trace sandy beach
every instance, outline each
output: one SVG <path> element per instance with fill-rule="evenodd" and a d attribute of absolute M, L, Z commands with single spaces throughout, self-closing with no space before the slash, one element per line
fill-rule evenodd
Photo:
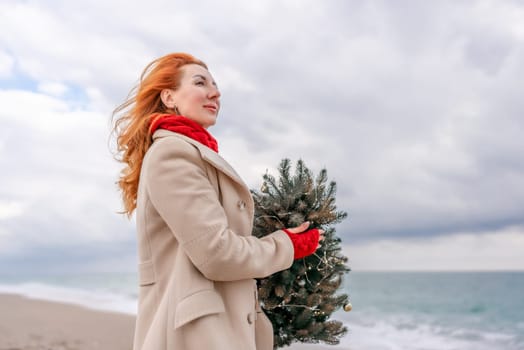
<path fill-rule="evenodd" d="M 6 294 L 0 294 L 0 350 L 80 350 L 97 349 L 128 350 L 132 348 L 132 337 L 134 326 L 134 317 L 129 315 L 107 312 L 95 311 L 74 305 L 31 299 L 16 295 Z"/>
<path fill-rule="evenodd" d="M 131 350 L 135 318 L 130 315 L 110 312 L 96 311 L 75 305 L 32 299 L 12 294 L 0 294 L 0 350 L 92 350 L 96 349 L 113 350 Z M 327 346 L 297 344 L 284 349 L 288 350 L 315 350 L 334 349 Z"/>

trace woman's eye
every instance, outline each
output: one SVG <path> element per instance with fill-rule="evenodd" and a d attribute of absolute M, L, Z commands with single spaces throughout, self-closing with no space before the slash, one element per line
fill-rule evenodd
<path fill-rule="evenodd" d="M 202 81 L 198 81 L 194 84 L 197 85 L 202 85 L 200 86 L 204 85 L 204 82 Z"/>

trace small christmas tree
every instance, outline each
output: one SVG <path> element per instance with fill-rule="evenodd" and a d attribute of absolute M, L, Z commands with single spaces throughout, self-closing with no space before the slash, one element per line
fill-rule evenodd
<path fill-rule="evenodd" d="M 252 190 L 255 203 L 254 235 L 260 237 L 279 229 L 295 227 L 305 221 L 311 221 L 310 228 L 321 228 L 325 230 L 324 238 L 319 249 L 313 255 L 295 261 L 289 269 L 276 273 L 266 278 L 258 280 L 259 296 L 263 309 L 273 324 L 275 348 L 286 346 L 293 342 L 338 344 L 340 339 L 347 331 L 342 322 L 328 319 L 333 312 L 343 306 L 349 311 L 350 305 L 346 294 L 335 294 L 341 286 L 343 275 L 351 270 L 346 266 L 347 258 L 341 254 L 341 240 L 336 235 L 333 225 L 342 221 L 348 215 L 344 212 L 336 210 L 335 199 L 336 183 L 332 181 L 327 184 L 327 172 L 324 168 L 315 179 L 302 160 L 297 161 L 294 176 L 290 175 L 290 159 L 283 159 L 280 164 L 278 181 L 272 176 L 266 173 L 263 177 L 264 181 L 260 192 Z"/>

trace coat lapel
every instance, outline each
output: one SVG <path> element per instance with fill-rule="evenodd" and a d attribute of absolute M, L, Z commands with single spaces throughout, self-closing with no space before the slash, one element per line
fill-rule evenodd
<path fill-rule="evenodd" d="M 215 152 L 206 146 L 197 141 L 183 135 L 167 130 L 163 129 L 159 129 L 154 133 L 153 138 L 154 139 L 168 136 L 180 138 L 190 143 L 196 147 L 199 151 L 203 159 L 236 182 L 240 184 L 245 187 L 247 187 L 243 181 L 233 168 L 228 164 L 226 160 L 222 158 L 219 154 Z"/>

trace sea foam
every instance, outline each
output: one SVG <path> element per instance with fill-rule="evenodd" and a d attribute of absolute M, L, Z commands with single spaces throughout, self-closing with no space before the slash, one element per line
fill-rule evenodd
<path fill-rule="evenodd" d="M 100 289 L 85 289 L 74 287 L 66 287 L 47 284 L 36 282 L 27 282 L 16 284 L 0 284 L 0 293 L 15 294 L 24 296 L 30 298 L 79 305 L 91 309 L 118 312 L 132 315 L 136 314 L 137 303 L 136 299 L 122 294 Z"/>

